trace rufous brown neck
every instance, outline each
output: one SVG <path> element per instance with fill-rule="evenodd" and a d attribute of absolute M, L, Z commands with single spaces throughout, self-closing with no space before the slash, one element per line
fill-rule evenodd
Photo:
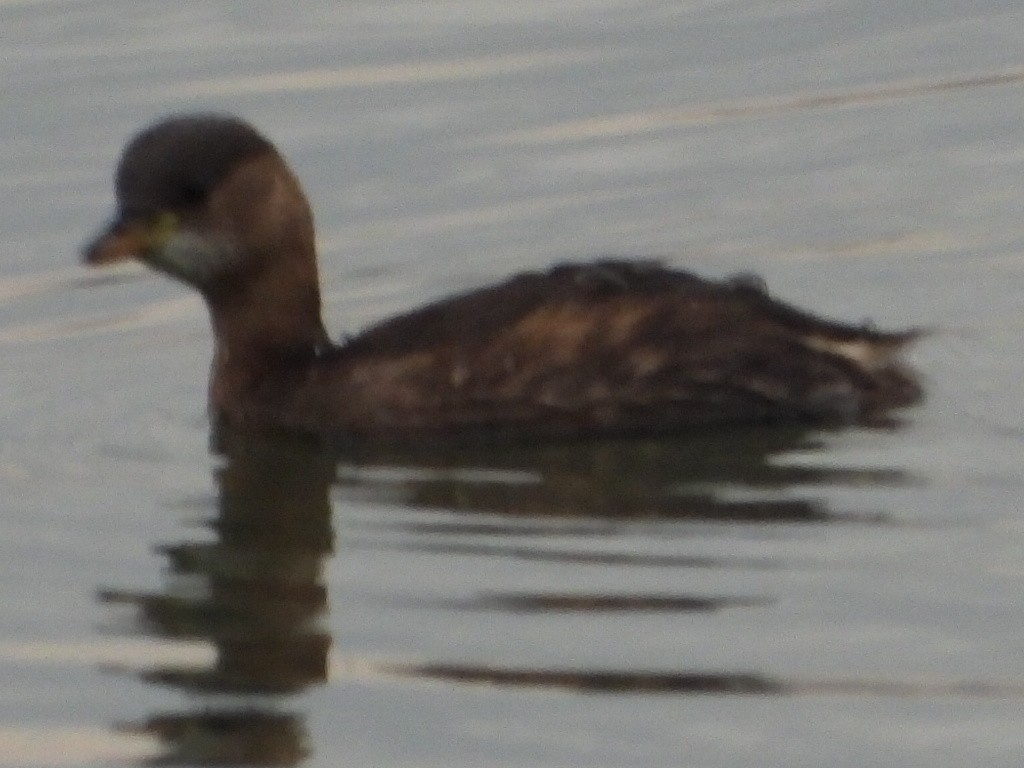
<path fill-rule="evenodd" d="M 214 228 L 219 221 L 231 221 L 238 265 L 201 287 L 210 312 L 216 346 L 211 379 L 211 403 L 216 409 L 241 402 L 268 377 L 312 359 L 329 343 L 322 321 L 313 218 L 305 197 L 295 179 L 276 155 L 267 155 L 244 164 L 229 177 L 210 201 L 206 213 Z"/>
<path fill-rule="evenodd" d="M 217 412 L 228 412 L 240 408 L 244 409 L 255 393 L 274 388 L 276 379 L 283 387 L 290 374 L 312 362 L 319 352 L 330 344 L 321 320 L 319 292 L 316 281 L 302 282 L 281 280 L 272 273 L 265 273 L 234 288 L 231 292 L 207 297 L 215 339 L 215 349 L 210 382 L 210 405 Z"/>

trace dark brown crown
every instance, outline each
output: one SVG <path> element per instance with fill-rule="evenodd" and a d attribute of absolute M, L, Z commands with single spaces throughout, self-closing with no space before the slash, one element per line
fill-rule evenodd
<path fill-rule="evenodd" d="M 178 211 L 201 206 L 212 189 L 234 168 L 243 161 L 256 155 L 275 152 L 271 143 L 245 122 L 230 116 L 206 114 L 170 117 L 139 133 L 127 146 L 117 167 L 115 187 L 121 217 L 146 216 L 170 210 Z"/>

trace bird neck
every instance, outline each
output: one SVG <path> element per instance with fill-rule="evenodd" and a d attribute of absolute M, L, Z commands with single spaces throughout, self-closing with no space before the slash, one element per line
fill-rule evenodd
<path fill-rule="evenodd" d="M 261 393 L 266 394 L 268 380 L 272 391 L 276 382 L 281 385 L 312 362 L 330 343 L 322 322 L 315 254 L 299 254 L 294 258 L 278 258 L 274 262 L 282 266 L 232 282 L 229 292 L 206 294 L 215 338 L 215 354 L 211 372 L 210 391 L 211 406 L 218 412 L 230 412 Z"/>

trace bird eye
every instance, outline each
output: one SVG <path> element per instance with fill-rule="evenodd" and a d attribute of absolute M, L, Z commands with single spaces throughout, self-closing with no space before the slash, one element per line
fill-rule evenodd
<path fill-rule="evenodd" d="M 181 189 L 178 198 L 178 205 L 182 207 L 189 207 L 198 205 L 206 198 L 206 189 L 197 184 L 186 184 Z"/>

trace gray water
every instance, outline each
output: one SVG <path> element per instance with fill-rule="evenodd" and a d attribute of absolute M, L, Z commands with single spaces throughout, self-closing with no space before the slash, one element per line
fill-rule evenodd
<path fill-rule="evenodd" d="M 1024 276 L 1024 11 L 1011 2 L 549 2 L 168 3 L 163 2 L 0 2 L 0 186 L 0 394 L 0 766 L 149 764 L 359 766 L 1018 766 L 1024 746 L 1024 550 L 1020 341 Z M 160 114 L 199 110 L 238 112 L 274 138 L 305 183 L 318 219 L 327 322 L 337 335 L 432 298 L 553 262 L 611 254 L 650 257 L 709 275 L 759 272 L 775 294 L 832 316 L 934 330 L 913 355 L 930 397 L 892 429 L 830 431 L 732 430 L 676 440 L 430 456 L 327 456 L 280 444 L 246 446 L 222 458 L 209 453 L 204 399 L 211 340 L 199 299 L 137 266 L 90 273 L 77 265 L 79 247 L 112 211 L 111 172 L 124 139 Z"/>

